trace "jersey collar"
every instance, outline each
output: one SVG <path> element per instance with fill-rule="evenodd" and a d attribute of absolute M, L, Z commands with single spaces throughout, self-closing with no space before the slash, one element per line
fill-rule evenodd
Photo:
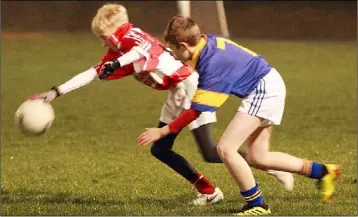
<path fill-rule="evenodd" d="M 108 40 L 115 46 L 118 47 L 119 44 L 123 38 L 128 32 L 132 27 L 133 29 L 133 24 L 131 23 L 126 23 L 124 24 L 123 24 L 116 29 L 115 33 L 110 36 Z"/>
<path fill-rule="evenodd" d="M 189 63 L 192 67 L 193 68 L 195 69 L 197 64 L 198 59 L 200 55 L 201 50 L 205 47 L 207 43 L 207 39 L 206 35 L 203 34 L 200 39 L 198 44 L 195 49 L 193 54 L 192 59 Z"/>

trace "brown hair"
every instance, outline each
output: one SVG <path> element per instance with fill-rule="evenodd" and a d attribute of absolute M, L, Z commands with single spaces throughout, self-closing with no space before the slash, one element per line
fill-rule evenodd
<path fill-rule="evenodd" d="M 166 29 L 164 33 L 164 40 L 178 47 L 179 47 L 180 43 L 180 42 L 184 42 L 188 44 L 190 46 L 196 46 L 198 43 L 200 39 L 201 35 L 200 29 L 199 27 L 194 20 L 188 17 L 178 16 L 174 16 L 169 22 Z"/>

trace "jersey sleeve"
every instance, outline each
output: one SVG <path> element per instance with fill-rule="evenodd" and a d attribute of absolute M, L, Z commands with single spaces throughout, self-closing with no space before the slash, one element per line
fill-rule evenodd
<path fill-rule="evenodd" d="M 196 91 L 192 100 L 191 108 L 203 112 L 214 112 L 218 108 L 228 99 L 232 86 L 228 81 L 219 77 L 215 77 L 209 78 L 212 76 L 203 74 L 205 75 L 200 76 L 197 90 Z"/>
<path fill-rule="evenodd" d="M 133 64 L 128 64 L 118 69 L 111 75 L 105 78 L 104 80 L 113 80 L 120 79 L 127 76 L 132 74 L 134 71 Z M 101 70 L 101 69 L 106 62 L 114 59 L 119 57 L 120 55 L 119 53 L 115 52 L 108 51 L 103 57 L 99 63 L 93 67 L 96 71 L 98 76 L 100 74 Z"/>

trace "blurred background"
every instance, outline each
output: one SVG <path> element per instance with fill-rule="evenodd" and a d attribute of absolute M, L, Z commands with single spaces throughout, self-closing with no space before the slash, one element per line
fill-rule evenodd
<path fill-rule="evenodd" d="M 56 111 L 56 120 L 47 134 L 41 137 L 25 137 L 14 124 L 14 113 L 21 103 L 33 94 L 49 90 L 53 85 L 59 85 L 97 63 L 107 51 L 91 32 L 91 21 L 96 12 L 106 1 L 1 1 L 1 118 L 1 192 L 0 215 L 21 216 L 216 216 L 227 216 L 243 204 L 236 185 L 222 164 L 208 164 L 203 160 L 191 134 L 185 128 L 176 141 L 173 149 L 184 156 L 224 192 L 227 202 L 217 205 L 197 208 L 188 204 L 196 195 L 189 183 L 153 157 L 149 148 L 139 148 L 135 140 L 143 129 L 157 125 L 161 108 L 168 92 L 151 90 L 131 77 L 111 82 L 95 82 L 63 96 L 51 103 Z M 356 121 L 357 63 L 356 28 L 357 10 L 356 1 L 225 1 L 224 5 L 229 32 L 232 40 L 264 56 L 281 74 L 286 84 L 287 92 L 284 118 L 281 126 L 274 129 L 271 150 L 284 152 L 320 162 L 341 164 L 342 172 L 333 203 L 327 204 L 320 203 L 314 182 L 300 176 L 295 176 L 295 189 L 291 192 L 286 191 L 274 178 L 258 170 L 253 171 L 275 216 L 357 216 L 357 142 Z M 137 26 L 160 38 L 170 18 L 179 13 L 176 1 L 120 1 L 128 10 L 131 21 Z M 220 33 L 218 14 L 215 1 L 192 1 L 191 6 L 191 15 L 206 33 Z M 239 99 L 231 96 L 217 112 L 218 122 L 212 125 L 213 139 L 218 141 L 238 107 Z"/>
<path fill-rule="evenodd" d="M 259 1 L 225 1 L 224 3 L 229 30 L 232 37 L 279 38 L 304 39 L 335 39 L 356 40 L 356 25 L 357 12 L 356 1 L 269 1 L 265 2 Z M 90 23 L 97 10 L 106 1 L 1 1 L 2 29 L 10 31 L 65 31 L 69 32 L 80 31 L 90 31 Z M 132 22 L 153 34 L 161 35 L 169 19 L 177 13 L 177 7 L 174 1 L 120 1 L 128 10 Z M 204 32 L 219 33 L 215 1 L 192 1 L 192 16 L 201 26 Z"/>

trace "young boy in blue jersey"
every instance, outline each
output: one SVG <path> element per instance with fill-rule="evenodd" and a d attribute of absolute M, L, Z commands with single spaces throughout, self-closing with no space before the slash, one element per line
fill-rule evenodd
<path fill-rule="evenodd" d="M 269 152 L 269 145 L 270 139 L 274 125 L 279 125 L 283 116 L 286 92 L 285 84 L 279 73 L 261 56 L 246 48 L 241 46 L 226 38 L 218 36 L 201 34 L 199 27 L 192 19 L 179 16 L 175 16 L 170 21 L 164 34 L 165 40 L 177 58 L 184 62 L 188 62 L 199 72 L 199 80 L 198 87 L 192 101 L 191 108 L 185 111 L 175 120 L 162 128 L 149 128 L 138 137 L 138 143 L 143 146 L 147 145 L 171 134 L 178 132 L 205 111 L 214 111 L 226 101 L 231 94 L 243 99 L 240 107 L 225 131 L 217 146 L 218 152 L 227 169 L 239 186 L 241 194 L 247 203 L 236 215 L 266 215 L 271 213 L 254 178 L 248 163 L 262 169 L 272 169 L 300 174 L 315 179 L 319 180 L 322 201 L 328 201 L 334 192 L 335 183 L 339 175 L 339 166 L 332 164 L 323 164 L 299 158 L 280 152 Z M 247 142 L 247 163 L 237 151 L 244 142 Z"/>

